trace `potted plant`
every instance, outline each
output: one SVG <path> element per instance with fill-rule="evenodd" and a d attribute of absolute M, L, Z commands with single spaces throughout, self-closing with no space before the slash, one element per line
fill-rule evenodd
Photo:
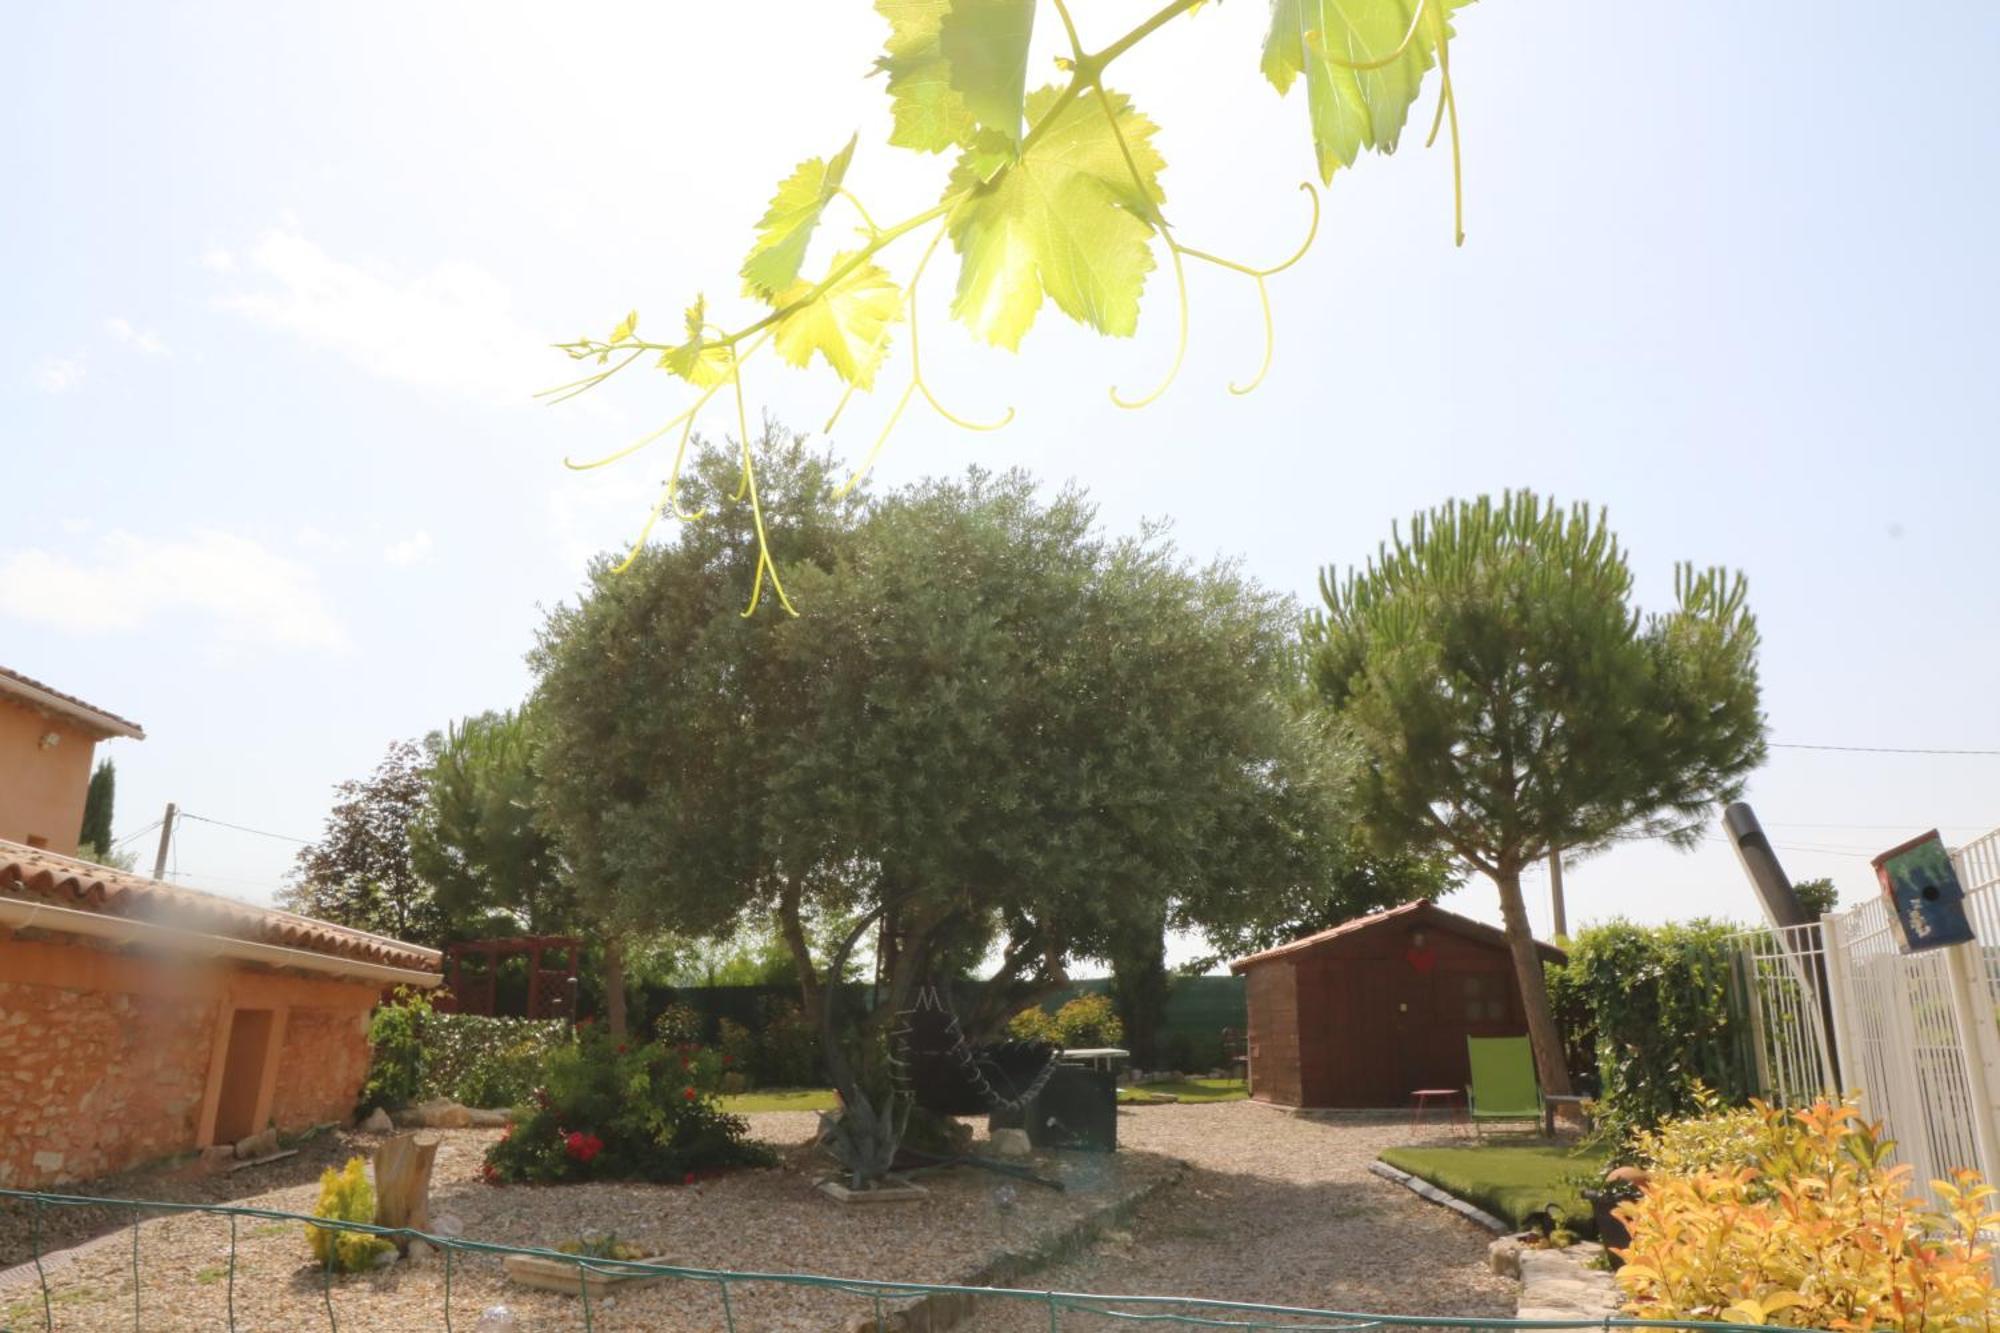
<path fill-rule="evenodd" d="M 1603 1180 L 1579 1192 L 1591 1204 L 1597 1234 L 1613 1264 L 1620 1262 L 1614 1252 L 1632 1244 L 1629 1229 L 1615 1211 L 1620 1205 L 1638 1198 L 1649 1176 L 1642 1168 L 1627 1165 L 1611 1169 Z"/>
<path fill-rule="evenodd" d="M 599 1298 L 612 1288 L 648 1285 L 670 1275 L 637 1268 L 621 1271 L 620 1263 L 662 1264 L 667 1261 L 656 1244 L 623 1240 L 614 1233 L 585 1235 L 560 1242 L 552 1248 L 561 1253 L 600 1262 L 589 1267 L 543 1255 L 529 1254 L 509 1254 L 502 1260 L 509 1278 L 521 1285 L 573 1295 L 580 1294 L 586 1286 L 591 1299 Z"/>

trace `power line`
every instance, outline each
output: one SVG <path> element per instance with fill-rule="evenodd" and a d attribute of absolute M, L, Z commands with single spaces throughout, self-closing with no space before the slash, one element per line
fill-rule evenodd
<path fill-rule="evenodd" d="M 156 819 L 140 829 L 121 838 L 114 839 L 111 845 L 113 849 L 121 847 L 125 844 L 143 836 L 160 826 L 161 820 Z"/>
<path fill-rule="evenodd" d="M 1944 756 L 1977 756 L 2000 757 L 2000 749 L 1970 748 L 1928 748 L 1770 742 L 1771 748 L 1835 752 Z"/>
<path fill-rule="evenodd" d="M 253 828 L 183 811 L 179 813 L 179 818 L 197 821 L 256 835 L 289 842 L 299 845 L 309 845 L 310 840 Z"/>

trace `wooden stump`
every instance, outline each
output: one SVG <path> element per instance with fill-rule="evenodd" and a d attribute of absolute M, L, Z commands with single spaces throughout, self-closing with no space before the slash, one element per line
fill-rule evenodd
<path fill-rule="evenodd" d="M 376 1224 L 385 1227 L 403 1227 L 421 1231 L 429 1227 L 428 1192 L 435 1156 L 441 1141 L 434 1137 L 423 1141 L 414 1132 L 392 1137 L 380 1145 L 375 1156 Z M 394 1242 L 399 1252 L 407 1255 L 409 1239 L 398 1237 Z"/>

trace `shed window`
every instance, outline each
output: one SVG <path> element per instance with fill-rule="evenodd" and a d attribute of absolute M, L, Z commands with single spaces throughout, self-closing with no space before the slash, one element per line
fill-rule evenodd
<path fill-rule="evenodd" d="M 1504 1021 L 1507 1016 L 1506 994 L 1502 978 L 1491 973 L 1468 973 L 1463 976 L 1461 984 L 1461 1001 L 1464 1020 L 1468 1023 L 1496 1022 Z"/>

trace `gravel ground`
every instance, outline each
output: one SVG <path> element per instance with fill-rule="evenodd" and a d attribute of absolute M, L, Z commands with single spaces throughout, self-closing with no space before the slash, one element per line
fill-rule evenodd
<path fill-rule="evenodd" d="M 1134 1108 L 1120 1112 L 1120 1149 L 1180 1157 L 1194 1168 L 1181 1183 L 1143 1203 L 1127 1223 L 1084 1253 L 1035 1274 L 1023 1284 L 1036 1290 L 1185 1295 L 1234 1301 L 1380 1313 L 1514 1316 L 1517 1284 L 1490 1272 L 1484 1261 L 1490 1233 L 1366 1170 L 1382 1148 L 1410 1141 L 1405 1118 L 1320 1120 L 1298 1118 L 1253 1102 L 1220 1104 Z M 963 1329 L 986 1333 L 1048 1329 L 1046 1307 L 987 1300 Z M 1131 1324 L 1081 1313 L 1064 1313 L 1062 1330 L 1130 1329 Z"/>
<path fill-rule="evenodd" d="M 1080 1218 L 1177 1169 L 1170 1159 L 1144 1151 L 1105 1156 L 1065 1154 L 1045 1163 L 1071 1186 L 1059 1193 L 966 1168 L 925 1178 L 930 1196 L 917 1202 L 843 1207 L 809 1188 L 822 1169 L 809 1146 L 817 1121 L 809 1112 L 750 1115 L 754 1135 L 782 1147 L 785 1162 L 778 1169 L 738 1173 L 691 1187 L 607 1184 L 496 1188 L 477 1183 L 477 1167 L 496 1130 L 443 1131 L 433 1177 L 431 1220 L 455 1215 L 467 1238 L 541 1247 L 585 1230 L 656 1242 L 673 1261 L 687 1266 L 822 1274 L 920 1282 L 961 1282 L 1003 1252 L 1033 1249 Z M 140 1311 L 135 1325 L 131 1245 L 114 1243 L 81 1256 L 50 1278 L 57 1330 L 208 1330 L 226 1327 L 230 1228 L 227 1219 L 180 1215 L 146 1222 L 139 1228 Z M 327 1326 L 320 1270 L 308 1259 L 300 1225 L 239 1220 L 234 1305 L 238 1328 L 300 1330 Z M 341 1333 L 414 1333 L 443 1328 L 443 1279 L 436 1260 L 335 1280 L 330 1296 Z M 453 1264 L 451 1309 L 455 1327 L 468 1330 L 486 1307 L 504 1302 L 534 1331 L 584 1328 L 579 1301 L 507 1283 L 497 1258 L 459 1258 Z M 747 1284 L 733 1287 L 731 1298 L 738 1330 L 833 1330 L 873 1308 L 865 1297 L 808 1288 Z M 670 1282 L 592 1303 L 596 1330 L 706 1330 L 723 1328 L 720 1296 L 712 1286 Z M 41 1328 L 41 1293 L 32 1286 L 0 1289 L 0 1329 Z M 310 1213 L 318 1187 L 302 1184 L 242 1201 L 254 1206 Z"/>
<path fill-rule="evenodd" d="M 1121 1151 L 1114 1157 L 1064 1153 L 1049 1162 L 1072 1186 L 1062 1194 L 964 1169 L 927 1178 L 930 1197 L 917 1203 L 844 1208 L 810 1191 L 812 1114 L 772 1113 L 750 1116 L 755 1135 L 784 1149 L 784 1165 L 684 1188 L 641 1185 L 492 1188 L 476 1183 L 477 1164 L 494 1131 L 441 1131 L 431 1217 L 457 1216 L 468 1238 L 542 1245 L 584 1229 L 658 1241 L 673 1261 L 694 1266 L 941 1282 L 965 1281 L 1002 1253 L 1035 1251 L 1078 1219 L 1174 1171 L 1174 1158 L 1194 1168 L 1095 1244 L 1023 1280 L 1031 1289 L 1168 1294 L 1377 1312 L 1512 1315 L 1516 1286 L 1486 1271 L 1484 1231 L 1366 1172 L 1380 1148 L 1407 1139 L 1405 1122 L 1302 1120 L 1254 1103 L 1129 1108 L 1120 1112 Z M 131 1247 L 117 1243 L 85 1255 L 51 1279 L 58 1330 L 205 1330 L 225 1327 L 229 1226 L 225 1219 L 178 1217 L 146 1222 L 140 1229 L 140 1318 L 134 1325 Z M 298 1330 L 327 1326 L 320 1277 L 296 1225 L 248 1221 L 239 1221 L 235 1308 L 239 1328 Z M 337 1280 L 330 1295 L 340 1330 L 414 1333 L 442 1328 L 443 1277 L 435 1261 Z M 496 1259 L 454 1260 L 451 1309 L 456 1328 L 470 1328 L 484 1308 L 505 1302 L 532 1331 L 583 1328 L 578 1301 L 507 1284 Z M 866 1298 L 809 1289 L 743 1285 L 731 1292 L 737 1329 L 835 1331 L 871 1308 Z M 672 1282 L 624 1294 L 595 1309 L 595 1329 L 708 1330 L 723 1327 L 715 1289 Z M 1046 1308 L 987 1300 L 964 1327 L 984 1333 L 1049 1328 Z M 42 1327 L 38 1290 L 0 1289 L 0 1330 Z M 317 1186 L 302 1183 L 244 1202 L 309 1213 Z M 1106 1318 L 1068 1312 L 1063 1330 L 1111 1328 Z"/>

